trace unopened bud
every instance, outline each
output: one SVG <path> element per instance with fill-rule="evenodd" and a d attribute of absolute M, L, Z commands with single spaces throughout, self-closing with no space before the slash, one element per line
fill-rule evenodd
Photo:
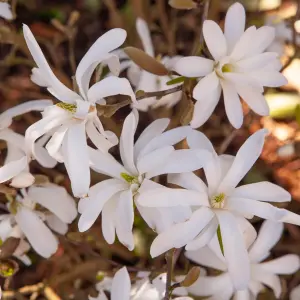
<path fill-rule="evenodd" d="M 201 270 L 200 267 L 193 267 L 188 273 L 185 278 L 180 284 L 181 287 L 188 287 L 194 284 L 198 279 L 200 275 Z"/>

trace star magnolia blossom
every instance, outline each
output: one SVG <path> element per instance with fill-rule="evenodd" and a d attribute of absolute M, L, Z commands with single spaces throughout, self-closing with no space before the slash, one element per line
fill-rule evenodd
<path fill-rule="evenodd" d="M 263 95 L 263 86 L 272 87 L 276 87 L 284 85 L 287 81 L 283 75 L 279 73 L 280 66 L 277 53 L 269 52 L 264 52 L 273 40 L 275 33 L 274 28 L 266 26 L 256 29 L 255 26 L 249 27 L 245 32 L 245 10 L 241 4 L 236 3 L 229 8 L 226 17 L 224 35 L 220 27 L 215 22 L 208 20 L 204 22 L 203 29 L 203 34 L 208 48 L 214 60 L 201 57 L 193 56 L 180 59 L 175 65 L 174 70 L 181 75 L 188 77 L 203 77 L 195 87 L 193 91 L 193 96 L 197 101 L 195 105 L 194 114 L 191 123 L 192 127 L 197 128 L 206 122 L 212 113 L 220 98 L 221 90 L 223 91 L 226 113 L 231 124 L 236 128 L 240 128 L 243 122 L 243 114 L 242 107 L 239 96 L 243 98 L 253 111 L 262 116 L 269 115 L 269 107 Z"/>
<path fill-rule="evenodd" d="M 138 122 L 138 115 L 136 109 L 125 118 L 120 139 L 120 154 L 123 165 L 110 155 L 90 148 L 91 167 L 97 172 L 111 176 L 112 179 L 105 180 L 91 187 L 87 198 L 82 198 L 79 203 L 79 211 L 81 215 L 78 226 L 81 232 L 89 229 L 97 219 L 98 215 L 102 212 L 102 230 L 104 237 L 110 245 L 115 241 L 115 229 L 119 239 L 128 249 L 133 250 L 134 244 L 132 230 L 134 218 L 134 202 L 141 194 L 145 194 L 154 189 L 159 189 L 163 186 L 149 179 L 161 174 L 187 172 L 201 168 L 210 155 L 207 150 L 192 150 L 188 149 L 180 150 L 174 150 L 174 145 L 184 139 L 191 131 L 190 126 L 180 127 L 164 132 L 170 121 L 169 119 L 159 119 L 155 121 L 146 128 L 134 144 L 134 137 Z M 191 214 L 191 208 L 158 209 L 152 208 L 144 208 L 137 205 L 138 210 L 150 227 L 160 232 L 175 222 L 186 220 Z"/>
<path fill-rule="evenodd" d="M 216 242 L 209 245 L 196 251 L 186 251 L 186 257 L 195 262 L 203 266 L 210 267 L 223 272 L 220 276 L 200 276 L 196 282 L 191 287 L 187 288 L 190 293 L 197 296 L 212 296 L 206 300 L 229 300 L 233 298 L 235 300 L 255 300 L 260 292 L 264 290 L 264 285 L 272 289 L 276 297 L 279 298 L 282 292 L 281 282 L 278 275 L 289 275 L 295 273 L 300 267 L 300 258 L 296 255 L 287 255 L 271 260 L 264 262 L 263 261 L 270 256 L 270 250 L 279 240 L 283 231 L 283 224 L 271 221 L 265 221 L 262 226 L 256 240 L 252 239 L 249 240 L 248 251 L 251 267 L 251 271 L 250 282 L 245 290 L 236 291 L 232 283 L 226 262 L 218 246 L 217 237 L 214 238 Z"/>
<path fill-rule="evenodd" d="M 118 74 L 120 67 L 118 57 L 110 53 L 124 42 L 126 37 L 126 31 L 122 29 L 112 29 L 100 37 L 89 50 L 78 65 L 75 76 L 76 82 L 79 89 L 79 93 L 74 92 L 61 83 L 52 71 L 28 26 L 24 25 L 23 29 L 26 42 L 29 49 L 38 67 L 33 69 L 31 79 L 37 84 L 41 86 L 47 87 L 49 92 L 53 94 L 61 102 L 46 109 L 43 114 L 43 119 L 29 127 L 26 132 L 27 149 L 34 154 L 34 144 L 37 139 L 47 133 L 53 136 L 46 146 L 50 155 L 60 161 L 64 162 L 69 176 L 71 180 L 73 194 L 78 197 L 86 195 L 88 191 L 90 183 L 90 178 L 89 161 L 86 134 L 97 147 L 105 151 L 118 143 L 117 138 L 112 132 L 104 131 L 103 127 L 97 115 L 96 103 L 105 104 L 104 97 L 121 94 L 130 96 L 135 102 L 135 96 L 128 80 L 114 76 L 108 77 L 100 81 L 89 87 L 90 81 L 93 73 L 98 64 L 102 62 L 107 63 L 114 74 Z"/>
<path fill-rule="evenodd" d="M 266 202 L 288 202 L 292 200 L 289 193 L 277 185 L 267 182 L 262 182 L 236 187 L 253 165 L 260 155 L 263 147 L 266 130 L 258 131 L 249 138 L 239 150 L 236 156 L 224 155 L 217 156 L 211 143 L 203 134 L 194 130 L 187 138 L 188 144 L 191 149 L 206 149 L 212 153 L 212 159 L 204 165 L 204 172 L 209 186 L 193 173 L 172 174 L 168 176 L 168 182 L 184 187 L 186 189 L 172 189 L 164 188 L 153 190 L 141 195 L 138 200 L 139 205 L 150 207 L 180 207 L 193 206 L 193 213 L 188 221 L 174 225 L 156 237 L 151 247 L 151 255 L 155 257 L 174 247 L 179 248 L 186 245 L 186 250 L 196 250 L 207 244 L 218 230 L 219 234 L 222 238 L 224 253 L 230 274 L 237 289 L 244 289 L 248 284 L 250 273 L 250 268 L 248 256 L 241 232 L 241 227 L 253 227 L 245 218 L 250 219 L 255 216 L 275 221 L 286 222 L 300 225 L 300 216 L 285 209 L 280 209 Z"/>
<path fill-rule="evenodd" d="M 11 214 L 5 214 L 0 216 L 0 236 L 3 242 L 10 237 L 14 237 L 23 239 L 25 236 L 32 247 L 38 254 L 46 258 L 55 253 L 58 247 L 58 240 L 45 223 L 53 230 L 61 234 L 65 234 L 68 229 L 67 225 L 73 221 L 77 215 L 76 205 L 72 197 L 67 193 L 65 189 L 54 184 L 49 184 L 42 186 L 32 186 L 26 191 L 25 189 L 21 190 L 22 196 L 18 196 L 8 204 L 8 209 Z M 47 209 L 49 212 L 38 210 L 37 205 Z"/>
<path fill-rule="evenodd" d="M 135 284 L 131 285 L 130 278 L 126 267 L 122 267 L 115 275 L 112 281 L 110 290 L 111 294 L 111 300 L 163 300 L 165 293 L 165 280 L 161 280 L 162 275 L 161 275 L 154 279 L 151 283 L 148 277 L 138 280 Z M 101 282 L 97 287 L 99 294 L 97 298 L 91 297 L 89 295 L 89 300 L 108 300 L 102 289 Z M 184 288 L 178 288 L 174 290 L 174 294 L 182 294 L 186 295 L 187 293 Z M 177 297 L 171 299 L 184 300 L 192 300 L 192 298 L 183 296 L 185 297 Z M 165 274 L 163 274 L 163 279 L 165 279 Z"/>
<path fill-rule="evenodd" d="M 13 18 L 12 12 L 11 10 L 11 6 L 7 3 L 0 2 L 0 17 L 4 18 L 8 20 L 14 19 Z M 0 298 L 1 300 L 1 296 Z"/>
<path fill-rule="evenodd" d="M 8 127 L 11 125 L 13 118 L 31 111 L 41 111 L 52 104 L 52 101 L 48 100 L 38 100 L 36 101 L 30 101 L 16 106 L 7 110 L 0 115 L 0 140 L 4 140 L 7 144 L 7 155 L 3 167 L 0 167 L 0 183 L 5 182 L 12 179 L 11 186 L 18 188 L 21 188 L 29 186 L 34 183 L 34 178 L 29 171 L 28 159 L 25 150 L 25 139 L 23 135 L 16 133 Z M 35 146 L 35 157 L 39 163 L 45 167 L 52 168 L 56 165 L 56 161 L 48 155 L 47 151 L 43 147 L 44 140 L 40 140 Z"/>
<path fill-rule="evenodd" d="M 168 76 L 157 76 L 142 69 L 129 59 L 127 55 L 122 51 L 118 51 L 116 53 L 120 58 L 125 60 L 121 62 L 121 70 L 127 69 L 127 75 L 130 81 L 135 87 L 136 91 L 154 92 L 168 89 L 171 87 L 166 84 L 172 79 Z M 177 104 L 180 100 L 182 96 L 182 92 L 180 91 L 175 93 L 164 96 L 158 100 L 154 97 L 146 98 L 139 101 L 135 104 L 132 105 L 139 110 L 146 111 L 150 108 L 157 108 L 163 106 L 165 106 L 169 108 Z M 144 50 L 150 57 L 155 57 L 155 55 L 150 33 L 147 23 L 139 17 L 136 22 L 136 29 L 143 45 Z M 177 61 L 182 57 L 180 56 L 175 56 L 173 57 L 165 56 L 160 59 L 161 63 L 165 65 L 167 69 L 172 69 Z M 171 86 L 174 87 L 181 84 L 175 84 Z M 177 75 L 172 78 L 178 77 Z"/>

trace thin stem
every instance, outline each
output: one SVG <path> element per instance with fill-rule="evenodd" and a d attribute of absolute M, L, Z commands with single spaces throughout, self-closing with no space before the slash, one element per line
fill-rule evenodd
<path fill-rule="evenodd" d="M 68 47 L 69 61 L 72 73 L 73 74 L 77 73 L 76 72 L 76 66 L 75 51 L 74 47 L 75 43 L 75 35 L 73 35 L 68 37 Z"/>
<path fill-rule="evenodd" d="M 170 89 L 161 91 L 153 92 L 145 92 L 141 95 L 136 98 L 138 100 L 145 99 L 143 98 L 153 97 L 160 98 L 167 95 L 174 93 L 175 93 L 182 90 L 183 89 L 183 85 L 181 85 Z"/>
<path fill-rule="evenodd" d="M 172 249 L 166 253 L 167 271 L 167 275 L 166 288 L 164 300 L 168 300 L 170 299 L 171 289 L 172 279 L 173 267 L 174 269 L 173 258 L 174 250 Z"/>

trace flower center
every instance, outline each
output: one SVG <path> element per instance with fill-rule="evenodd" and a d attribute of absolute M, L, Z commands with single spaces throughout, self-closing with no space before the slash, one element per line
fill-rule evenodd
<path fill-rule="evenodd" d="M 226 73 L 233 72 L 234 68 L 232 64 L 226 63 L 228 64 L 225 64 L 223 65 L 221 70 L 222 70 L 223 73 Z"/>
<path fill-rule="evenodd" d="M 220 194 L 213 196 L 211 200 L 211 206 L 214 208 L 224 208 L 226 197 L 227 196 L 223 193 L 220 193 Z"/>
<path fill-rule="evenodd" d="M 138 184 L 140 183 L 139 180 L 138 176 L 133 176 L 126 173 L 121 173 L 121 177 L 127 182 L 130 184 Z"/>
<path fill-rule="evenodd" d="M 77 109 L 77 105 L 73 104 L 66 103 L 62 102 L 61 102 L 57 104 L 56 105 L 56 106 L 68 111 L 73 114 L 75 114 Z"/>
<path fill-rule="evenodd" d="M 76 118 L 79 119 L 84 119 L 90 114 L 94 114 L 96 113 L 96 109 L 95 106 L 90 105 L 88 102 L 80 100 L 78 100 L 76 104 L 72 104 L 61 102 L 57 104 L 56 105 L 56 106 L 69 112 Z"/>

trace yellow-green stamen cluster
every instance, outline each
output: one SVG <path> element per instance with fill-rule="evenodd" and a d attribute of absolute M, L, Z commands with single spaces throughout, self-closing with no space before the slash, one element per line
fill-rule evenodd
<path fill-rule="evenodd" d="M 121 177 L 127 182 L 131 184 L 137 184 L 139 183 L 138 178 L 138 177 L 130 175 L 126 173 L 121 173 Z"/>
<path fill-rule="evenodd" d="M 230 64 L 224 64 L 222 68 L 222 72 L 224 73 L 228 73 L 233 71 L 233 66 Z"/>
<path fill-rule="evenodd" d="M 220 194 L 214 197 L 214 202 L 219 203 L 223 201 L 225 197 L 225 194 L 223 193 Z"/>
<path fill-rule="evenodd" d="M 59 103 L 55 105 L 57 106 L 72 113 L 72 114 L 76 113 L 77 107 L 75 104 L 71 104 L 62 102 Z"/>
<path fill-rule="evenodd" d="M 225 197 L 226 197 L 224 193 L 221 193 L 217 195 L 212 198 L 212 202 L 211 204 L 213 208 L 222 208 L 224 207 L 224 203 Z"/>

